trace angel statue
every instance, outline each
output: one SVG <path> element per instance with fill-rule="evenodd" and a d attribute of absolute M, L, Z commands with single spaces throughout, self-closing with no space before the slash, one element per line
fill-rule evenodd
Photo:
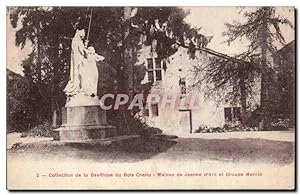
<path fill-rule="evenodd" d="M 81 90 L 84 94 L 89 96 L 94 97 L 97 95 L 98 77 L 97 61 L 103 61 L 105 58 L 102 56 L 95 53 L 95 51 L 94 47 L 88 47 L 87 51 L 86 49 L 87 54 L 87 58 L 83 60 L 85 61 L 84 62 L 81 68 Z"/>

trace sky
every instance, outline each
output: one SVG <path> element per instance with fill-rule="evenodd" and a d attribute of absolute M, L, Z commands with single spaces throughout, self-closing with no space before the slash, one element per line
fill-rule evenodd
<path fill-rule="evenodd" d="M 23 69 L 20 65 L 24 59 L 28 58 L 27 57 L 31 52 L 31 46 L 32 45 L 28 44 L 22 49 L 16 46 L 15 43 L 15 37 L 16 31 L 20 28 L 21 24 L 20 26 L 19 24 L 17 28 L 13 28 L 10 23 L 9 18 L 8 16 L 7 19 L 6 23 L 7 27 L 6 33 L 7 51 L 7 68 L 12 71 L 23 76 L 24 75 L 23 70 Z"/>
<path fill-rule="evenodd" d="M 202 27 L 200 33 L 206 36 L 213 36 L 212 40 L 207 47 L 216 51 L 224 53 L 224 54 L 233 55 L 240 53 L 245 50 L 247 45 L 247 41 L 237 41 L 229 46 L 225 42 L 227 38 L 221 35 L 226 30 L 224 23 L 226 22 L 231 23 L 234 21 L 238 21 L 242 22 L 244 19 L 241 14 L 239 14 L 240 9 L 233 7 L 184 7 L 184 9 L 190 10 L 190 14 L 186 17 L 185 21 L 193 26 Z M 15 34 L 17 30 L 10 25 L 9 19 L 7 16 L 7 68 L 19 74 L 23 75 L 23 70 L 20 65 L 25 58 L 30 54 L 31 50 L 31 46 L 27 45 L 23 50 L 15 46 Z M 292 7 L 277 7 L 277 13 L 287 18 L 294 24 L 294 13 Z M 286 26 L 280 26 L 287 43 L 294 40 L 294 30 Z M 255 9 L 255 7 L 252 7 L 243 9 L 246 10 Z M 278 45 L 278 49 L 283 46 Z"/>
<path fill-rule="evenodd" d="M 238 40 L 229 46 L 223 41 L 226 41 L 226 37 L 222 36 L 222 33 L 226 30 L 224 23 L 231 23 L 234 21 L 244 22 L 245 20 L 240 12 L 241 8 L 233 7 L 186 7 L 183 9 L 189 9 L 191 14 L 186 17 L 185 21 L 193 26 L 202 27 L 200 31 L 203 35 L 208 36 L 213 36 L 212 40 L 207 47 L 216 51 L 224 53 L 224 54 L 233 55 L 241 53 L 241 50 L 245 50 L 247 45 L 247 41 L 240 41 Z M 278 14 L 287 18 L 294 24 L 294 12 L 292 7 L 276 7 Z M 294 30 L 289 27 L 285 25 L 282 25 L 281 28 L 283 35 L 288 43 L 294 39 Z M 249 11 L 255 9 L 255 7 L 247 7 L 242 11 Z M 283 46 L 278 45 L 278 49 Z"/>

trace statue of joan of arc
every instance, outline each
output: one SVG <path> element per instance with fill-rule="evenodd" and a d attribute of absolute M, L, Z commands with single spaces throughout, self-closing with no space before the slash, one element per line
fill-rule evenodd
<path fill-rule="evenodd" d="M 68 97 L 71 97 L 81 92 L 81 75 L 80 70 L 83 65 L 84 61 L 84 57 L 86 52 L 86 49 L 84 45 L 83 40 L 85 36 L 85 32 L 84 29 L 80 30 L 77 29 L 75 35 L 72 40 L 72 42 L 71 49 L 72 47 L 71 56 L 70 73 L 70 77 L 68 83 L 65 88 L 64 91 Z"/>

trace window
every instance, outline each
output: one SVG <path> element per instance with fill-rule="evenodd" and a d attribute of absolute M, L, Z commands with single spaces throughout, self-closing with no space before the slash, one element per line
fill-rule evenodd
<path fill-rule="evenodd" d="M 161 70 L 155 70 L 156 74 L 156 81 L 161 81 L 162 79 L 162 75 Z"/>
<path fill-rule="evenodd" d="M 148 58 L 147 61 L 147 68 L 149 69 L 153 69 L 153 59 L 152 58 Z"/>
<path fill-rule="evenodd" d="M 234 122 L 241 119 L 241 108 L 239 107 L 227 107 L 229 108 L 224 108 L 224 113 L 225 121 L 228 122 Z"/>
<path fill-rule="evenodd" d="M 231 108 L 224 108 L 225 121 L 228 122 L 232 122 L 232 119 Z"/>
<path fill-rule="evenodd" d="M 149 109 L 145 107 L 144 107 L 143 111 L 143 115 L 146 116 L 150 117 L 149 116 Z"/>
<path fill-rule="evenodd" d="M 241 116 L 241 108 L 239 107 L 234 107 L 233 110 L 233 118 L 236 119 L 240 120 Z"/>
<path fill-rule="evenodd" d="M 164 59 L 163 61 L 163 67 L 162 67 L 165 72 L 167 68 L 167 66 L 166 61 Z"/>
<path fill-rule="evenodd" d="M 179 83 L 181 95 L 185 95 L 186 93 L 186 80 L 183 76 L 183 78 L 180 78 Z"/>
<path fill-rule="evenodd" d="M 147 61 L 147 68 L 148 78 L 148 82 L 154 83 L 152 82 L 156 81 L 162 81 L 162 70 L 163 72 L 162 66 L 162 62 L 160 58 L 148 58 Z"/>
<path fill-rule="evenodd" d="M 161 69 L 161 60 L 159 58 L 155 58 L 155 68 L 157 69 Z"/>
<path fill-rule="evenodd" d="M 159 115 L 158 110 L 158 104 L 151 104 L 151 111 L 152 117 L 155 117 Z"/>
<path fill-rule="evenodd" d="M 153 81 L 154 83 L 154 72 L 152 71 L 148 71 L 148 81 L 152 83 Z"/>
<path fill-rule="evenodd" d="M 149 104 L 149 109 L 147 105 L 144 105 L 143 114 L 143 116 L 149 117 L 149 116 L 153 117 L 157 117 L 159 114 L 158 104 L 151 104 L 150 106 Z"/>

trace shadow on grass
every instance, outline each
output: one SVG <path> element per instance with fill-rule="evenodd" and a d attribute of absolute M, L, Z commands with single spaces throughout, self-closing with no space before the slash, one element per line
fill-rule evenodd
<path fill-rule="evenodd" d="M 21 145 L 20 147 L 8 150 L 8 154 L 12 156 L 20 156 L 27 157 L 33 159 L 56 159 L 60 161 L 68 160 L 72 159 L 77 160 L 90 160 L 100 162 L 133 162 L 145 160 L 151 158 L 156 155 L 167 150 L 177 144 L 173 137 L 159 135 L 161 136 L 145 137 L 133 138 L 119 142 L 106 146 L 98 144 L 69 143 L 47 142 L 40 142 L 38 143 Z"/>
<path fill-rule="evenodd" d="M 69 160 L 118 163 L 123 162 L 137 162 L 152 158 L 158 160 L 162 159 L 171 161 L 178 160 L 183 160 L 201 161 L 210 160 L 222 162 L 237 163 L 245 162 L 249 163 L 288 164 L 294 161 L 295 146 L 294 142 L 280 141 L 276 141 L 264 139 L 251 138 L 241 139 L 237 138 L 225 139 L 182 138 L 177 139 L 171 136 L 161 135 L 160 136 L 133 138 L 135 139 L 126 140 L 108 146 L 84 144 L 64 144 L 57 142 L 42 142 L 31 144 L 22 145 L 7 151 L 10 156 L 17 156 L 30 159 L 43 160 L 50 159 L 60 161 L 71 161 Z"/>
<path fill-rule="evenodd" d="M 294 161 L 295 150 L 295 146 L 294 142 L 282 141 L 266 140 L 268 139 L 251 138 L 239 139 L 241 138 L 221 139 L 213 139 L 191 138 L 179 138 L 177 146 L 173 148 L 168 151 L 168 154 L 163 154 L 158 157 L 167 158 L 171 160 L 178 158 L 197 161 L 202 160 L 215 160 L 225 162 L 234 162 L 261 163 L 288 164 Z"/>

